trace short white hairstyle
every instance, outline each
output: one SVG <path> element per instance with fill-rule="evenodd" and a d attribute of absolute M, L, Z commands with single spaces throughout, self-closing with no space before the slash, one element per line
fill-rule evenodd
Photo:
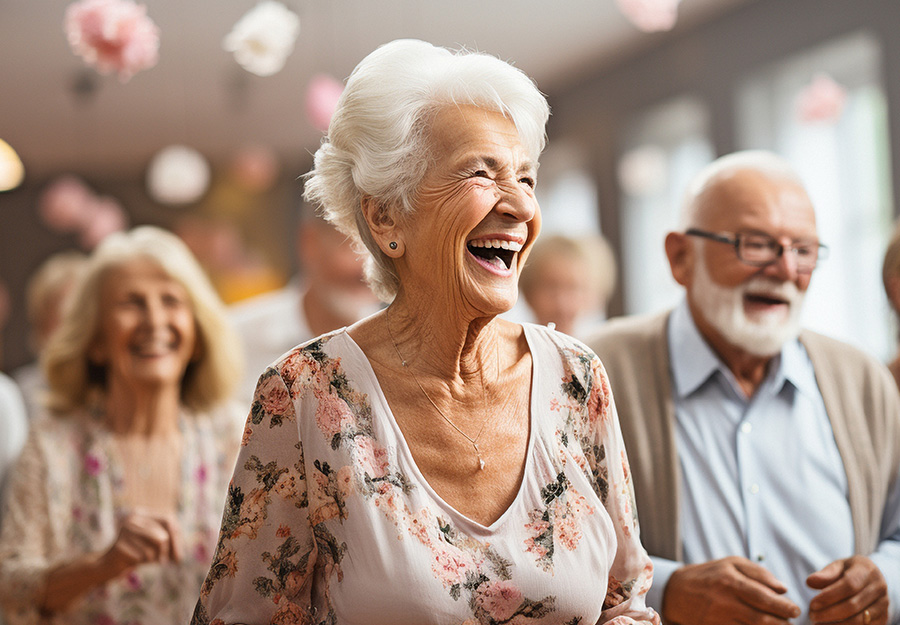
<path fill-rule="evenodd" d="M 685 229 L 696 226 L 698 199 L 713 186 L 740 171 L 754 170 L 773 180 L 782 180 L 804 186 L 802 181 L 789 161 L 772 152 L 764 150 L 746 150 L 736 152 L 720 157 L 700 170 L 689 183 L 683 200 L 681 214 L 681 227 Z"/>
<path fill-rule="evenodd" d="M 546 142 L 545 126 L 549 116 L 549 105 L 530 77 L 508 63 L 490 55 L 464 50 L 452 51 L 419 40 L 396 40 L 380 47 L 365 57 L 353 71 L 338 102 L 326 137 L 315 155 L 313 170 L 307 174 L 304 195 L 307 200 L 317 204 L 325 218 L 370 253 L 366 263 L 366 277 L 374 292 L 384 301 L 393 300 L 399 286 L 392 260 L 380 250 L 373 240 L 361 209 L 361 200 L 367 195 L 383 206 L 407 213 L 415 210 L 417 189 L 430 163 L 429 127 L 436 113 L 444 107 L 467 105 L 501 113 L 515 124 L 523 145 L 535 163 Z"/>

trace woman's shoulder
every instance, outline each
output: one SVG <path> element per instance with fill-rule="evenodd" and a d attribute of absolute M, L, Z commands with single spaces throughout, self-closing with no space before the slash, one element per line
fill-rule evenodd
<path fill-rule="evenodd" d="M 98 419 L 88 409 L 80 409 L 67 412 L 61 412 L 48 410 L 35 415 L 29 424 L 29 432 L 36 437 L 43 439 L 53 439 L 68 438 L 79 435 L 85 434 L 92 429 L 99 427 Z"/>
<path fill-rule="evenodd" d="M 281 358 L 274 362 L 271 367 L 279 372 L 299 360 L 322 360 L 329 357 L 341 357 L 347 350 L 349 338 L 347 332 L 347 328 L 341 328 L 308 340 L 300 344 L 284 354 Z"/>
<path fill-rule="evenodd" d="M 295 398 L 306 390 L 320 388 L 324 389 L 331 385 L 335 376 L 343 375 L 347 362 L 355 362 L 361 358 L 365 358 L 349 336 L 346 328 L 341 328 L 310 340 L 292 349 L 275 362 L 262 374 L 257 392 L 264 387 L 284 385 L 290 393 L 291 397 Z M 280 380 L 274 381 L 275 376 Z"/>
<path fill-rule="evenodd" d="M 532 347 L 539 352 L 534 357 L 558 358 L 565 362 L 572 363 L 576 362 L 583 364 L 597 359 L 596 355 L 589 347 L 579 340 L 573 337 L 546 326 L 526 322 L 520 324 Z"/>

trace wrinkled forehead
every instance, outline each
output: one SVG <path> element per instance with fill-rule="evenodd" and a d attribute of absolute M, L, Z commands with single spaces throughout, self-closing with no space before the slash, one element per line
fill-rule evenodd
<path fill-rule="evenodd" d="M 537 168 L 527 150 L 513 121 L 503 113 L 471 105 L 447 105 L 437 109 L 431 118 L 427 133 L 427 140 L 434 159 L 446 159 L 453 160 L 470 152 L 486 149 L 501 149 L 510 153 L 517 165 L 526 160 L 532 168 Z"/>
<path fill-rule="evenodd" d="M 815 211 L 809 196 L 800 182 L 792 178 L 774 175 L 751 169 L 744 169 L 731 172 L 713 179 L 697 197 L 694 218 L 694 226 L 719 231 L 733 231 L 750 230 L 763 232 L 776 236 L 789 236 L 793 238 L 817 238 Z"/>

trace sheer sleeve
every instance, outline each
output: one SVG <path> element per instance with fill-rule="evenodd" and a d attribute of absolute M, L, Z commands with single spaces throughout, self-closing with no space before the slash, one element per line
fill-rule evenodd
<path fill-rule="evenodd" d="M 233 477 L 230 484 L 215 556 L 197 604 L 192 622 L 197 625 L 243 623 L 250 625 L 265 623 L 311 623 L 311 597 L 312 575 L 316 558 L 316 546 L 309 520 L 309 512 L 302 444 L 299 437 L 293 398 L 282 376 L 270 367 L 259 379 L 250 414 L 247 420 Z"/>
<path fill-rule="evenodd" d="M 37 624 L 41 618 L 37 607 L 41 600 L 47 574 L 55 563 L 50 561 L 52 531 L 48 495 L 48 468 L 40 440 L 42 435 L 41 430 L 43 424 L 39 421 L 35 423 L 12 473 L 0 536 L 0 603 L 3 607 L 9 625 Z"/>
<path fill-rule="evenodd" d="M 653 568 L 649 557 L 641 543 L 629 466 L 607 375 L 598 358 L 592 359 L 588 399 L 588 424 L 585 433 L 589 440 L 583 442 L 584 447 L 589 447 L 588 459 L 595 481 L 595 486 L 614 525 L 618 547 L 611 569 L 600 623 L 619 625 L 638 623 L 660 624 L 658 615 L 646 605 L 646 595 L 651 585 Z"/>

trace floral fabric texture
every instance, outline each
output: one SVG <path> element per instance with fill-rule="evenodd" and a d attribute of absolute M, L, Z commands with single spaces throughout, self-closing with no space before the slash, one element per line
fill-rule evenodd
<path fill-rule="evenodd" d="M 576 341 L 538 326 L 525 325 L 525 331 L 533 361 L 530 435 L 523 481 L 511 506 L 489 527 L 469 519 L 444 502 L 419 472 L 365 355 L 343 329 L 293 350 L 264 372 L 259 381 L 230 490 L 215 558 L 192 620 L 197 625 L 244 623 L 466 625 L 529 624 L 659 623 L 657 615 L 643 604 L 652 576 L 651 562 L 640 543 L 627 462 L 606 377 L 598 358 Z"/>
<path fill-rule="evenodd" d="M 44 416 L 33 422 L 27 443 L 14 470 L 0 541 L 0 604 L 4 605 L 6 624 L 64 623 L 74 625 L 165 625 L 188 622 L 214 551 L 221 515 L 240 439 L 239 421 L 233 405 L 214 415 L 183 414 L 180 420 L 182 443 L 181 478 L 176 517 L 182 534 L 184 558 L 179 564 L 145 564 L 78 599 L 70 610 L 53 618 L 40 615 L 37 605 L 48 572 L 59 564 L 86 553 L 106 551 L 118 535 L 118 522 L 130 512 L 124 502 L 123 473 L 117 444 L 98 416 L 84 413 L 61 418 Z"/>

